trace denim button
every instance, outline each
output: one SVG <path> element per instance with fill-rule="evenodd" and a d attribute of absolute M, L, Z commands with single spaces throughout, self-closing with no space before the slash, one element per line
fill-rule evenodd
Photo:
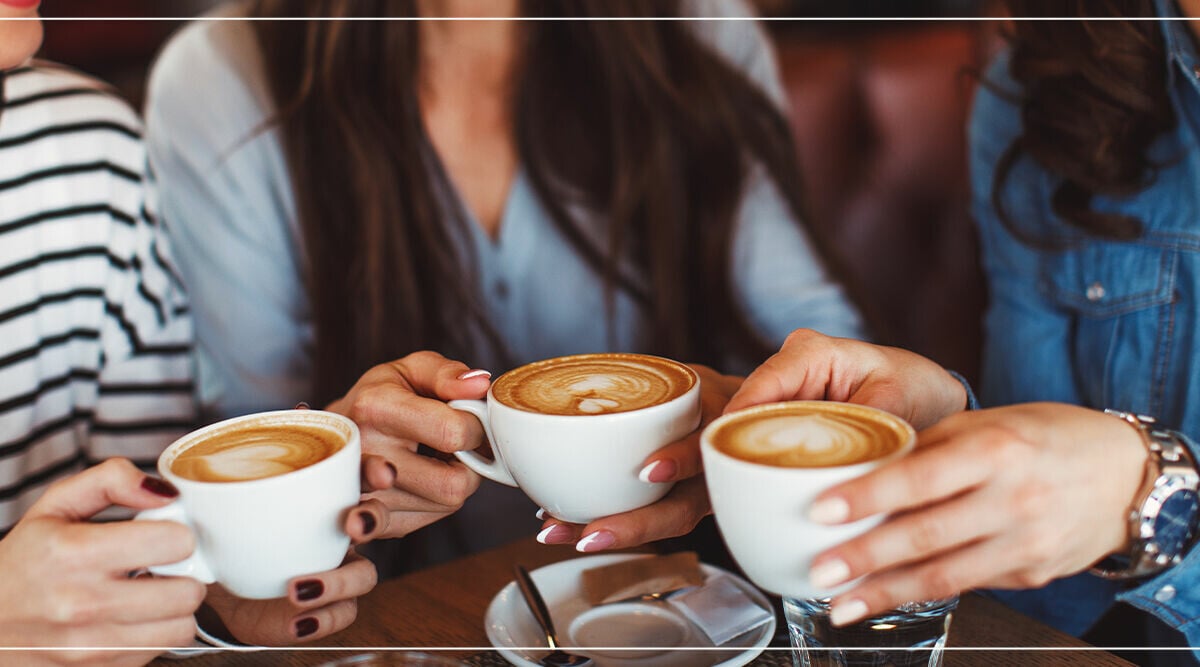
<path fill-rule="evenodd" d="M 1172 599 L 1176 593 L 1176 588 L 1171 585 L 1166 585 L 1156 591 L 1153 598 L 1160 602 L 1166 602 Z"/>
<path fill-rule="evenodd" d="M 1095 282 L 1086 289 L 1086 298 L 1090 301 L 1095 302 L 1103 299 L 1106 293 L 1105 289 L 1102 284 L 1098 282 Z"/>

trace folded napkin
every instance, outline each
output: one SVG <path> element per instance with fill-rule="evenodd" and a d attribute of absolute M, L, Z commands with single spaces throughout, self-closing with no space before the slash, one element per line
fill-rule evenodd
<path fill-rule="evenodd" d="M 582 587 L 587 601 L 594 606 L 656 593 L 661 593 L 704 584 L 705 577 L 695 552 L 679 552 L 671 555 L 631 559 L 605 566 L 587 569 L 582 572 Z"/>
<path fill-rule="evenodd" d="M 583 592 L 589 604 L 595 606 L 651 594 L 678 591 L 665 599 L 682 615 L 701 629 L 717 647 L 740 635 L 769 622 L 774 612 L 761 608 L 729 575 L 719 574 L 707 579 L 694 552 L 680 552 L 671 555 L 631 559 L 609 565 L 584 570 L 581 575 Z"/>
<path fill-rule="evenodd" d="M 761 607 L 727 575 L 715 575 L 704 586 L 681 592 L 669 598 L 668 602 L 707 634 L 715 646 L 720 646 L 741 635 L 770 621 L 773 617 L 773 611 Z"/>

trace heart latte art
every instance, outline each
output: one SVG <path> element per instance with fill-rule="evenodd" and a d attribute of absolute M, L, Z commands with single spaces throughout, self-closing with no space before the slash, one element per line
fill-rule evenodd
<path fill-rule="evenodd" d="M 694 374 L 684 365 L 662 358 L 632 354 L 591 354 L 557 358 L 526 365 L 501 376 L 492 387 L 493 397 L 501 403 L 524 411 L 558 415 L 594 415 L 633 411 L 665 403 L 681 396 L 691 389 L 696 381 Z"/>
<path fill-rule="evenodd" d="M 717 449 L 733 457 L 754 463 L 782 467 L 826 467 L 848 465 L 882 458 L 902 447 L 910 436 L 907 425 L 896 417 L 854 405 L 810 402 L 772 405 L 745 411 L 721 425 L 711 436 L 711 441 Z"/>
<path fill-rule="evenodd" d="M 317 463 L 341 449 L 344 441 L 334 432 L 325 428 L 308 425 L 292 424 L 288 425 L 252 425 L 216 433 L 179 453 L 169 467 L 173 473 L 187 479 L 208 482 L 226 482 L 245 481 L 283 475 Z"/>

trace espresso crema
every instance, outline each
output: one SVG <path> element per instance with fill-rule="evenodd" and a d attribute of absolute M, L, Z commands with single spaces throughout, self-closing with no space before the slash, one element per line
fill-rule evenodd
<path fill-rule="evenodd" d="M 170 470 L 178 476 L 195 481 L 212 482 L 227 482 L 246 481 L 283 475 L 318 463 L 340 450 L 345 444 L 344 438 L 331 429 L 305 424 L 264 425 L 252 423 L 216 432 L 179 453 L 170 464 Z"/>
<path fill-rule="evenodd" d="M 848 465 L 875 460 L 896 452 L 913 437 L 911 428 L 900 418 L 861 406 L 829 402 L 794 402 L 769 405 L 743 411 L 721 424 L 709 437 L 713 446 L 727 455 L 754 463 L 782 467 L 827 467 Z"/>
<path fill-rule="evenodd" d="M 504 374 L 492 385 L 493 398 L 505 405 L 525 411 L 558 415 L 596 415 L 633 411 L 668 402 L 687 393 L 696 384 L 697 378 L 687 366 L 666 359 L 638 354 L 588 354 L 549 359 L 524 366 Z"/>

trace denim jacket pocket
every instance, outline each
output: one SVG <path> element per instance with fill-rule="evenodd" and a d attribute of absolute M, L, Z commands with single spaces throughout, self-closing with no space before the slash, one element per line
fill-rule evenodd
<path fill-rule="evenodd" d="M 1169 379 L 1178 250 L 1157 246 L 1106 241 L 1090 241 L 1085 245 L 1043 255 L 1040 264 L 1039 287 L 1044 297 L 1071 315 L 1070 353 L 1079 395 L 1093 408 L 1111 407 L 1156 414 Z"/>

